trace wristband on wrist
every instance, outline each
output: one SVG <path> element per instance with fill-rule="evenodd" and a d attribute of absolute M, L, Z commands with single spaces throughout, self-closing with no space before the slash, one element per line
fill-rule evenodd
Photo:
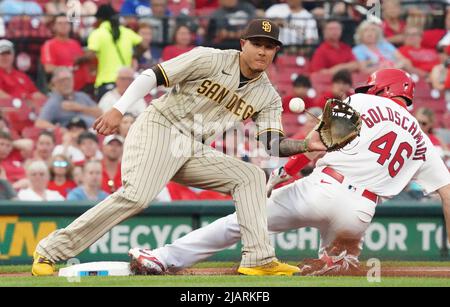
<path fill-rule="evenodd" d="M 297 155 L 290 157 L 288 162 L 285 164 L 284 168 L 286 173 L 291 176 L 294 176 L 302 169 L 307 165 L 308 165 L 311 160 L 305 155 L 303 154 L 297 154 Z"/>

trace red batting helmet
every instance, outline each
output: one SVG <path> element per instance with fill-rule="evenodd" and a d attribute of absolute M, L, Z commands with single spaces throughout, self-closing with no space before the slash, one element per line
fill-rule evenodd
<path fill-rule="evenodd" d="M 407 101 L 407 105 L 410 106 L 413 98 L 415 85 L 410 75 L 405 71 L 398 69 L 382 69 L 373 73 L 369 78 L 367 82 L 367 85 L 359 87 L 355 89 L 355 93 L 365 93 L 389 98 L 402 97 Z"/>

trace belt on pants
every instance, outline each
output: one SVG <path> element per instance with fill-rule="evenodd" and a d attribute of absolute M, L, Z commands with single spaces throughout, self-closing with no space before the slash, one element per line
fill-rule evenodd
<path fill-rule="evenodd" d="M 324 173 L 333 178 L 337 181 L 342 184 L 344 180 L 344 176 L 333 169 L 334 168 L 329 167 L 325 167 L 322 171 L 322 173 Z M 361 195 L 366 198 L 370 200 L 376 204 L 378 204 L 379 198 L 380 197 L 376 194 L 365 189 Z"/>

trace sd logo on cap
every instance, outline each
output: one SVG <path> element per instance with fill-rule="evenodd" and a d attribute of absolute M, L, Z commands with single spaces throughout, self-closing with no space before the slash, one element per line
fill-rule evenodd
<path fill-rule="evenodd" d="M 263 19 L 255 19 L 250 22 L 243 35 L 242 34 L 242 39 L 259 38 L 267 38 L 273 40 L 277 45 L 281 46 L 282 42 L 278 39 L 279 35 L 279 28 L 276 24 L 269 20 Z"/>

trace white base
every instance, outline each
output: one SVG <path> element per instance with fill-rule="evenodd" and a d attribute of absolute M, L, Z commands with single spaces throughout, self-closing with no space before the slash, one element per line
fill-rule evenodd
<path fill-rule="evenodd" d="M 128 262 L 91 262 L 89 263 L 79 264 L 60 269 L 59 274 L 60 277 L 74 277 L 97 276 L 128 276 L 132 275 Z"/>

